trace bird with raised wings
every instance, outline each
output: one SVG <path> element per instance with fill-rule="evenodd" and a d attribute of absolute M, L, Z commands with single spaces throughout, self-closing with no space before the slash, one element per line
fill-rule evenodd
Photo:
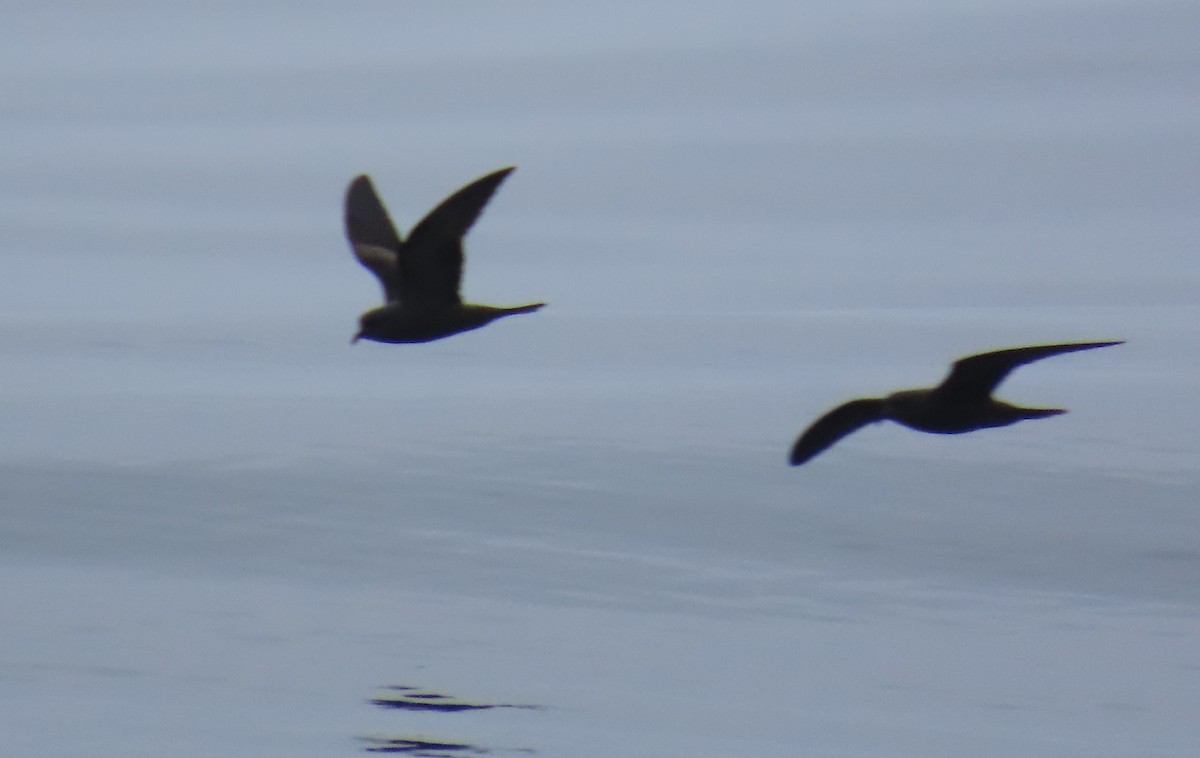
<path fill-rule="evenodd" d="M 504 316 L 536 311 L 546 304 L 542 303 L 503 307 L 464 303 L 459 292 L 464 262 L 463 239 L 501 183 L 516 167 L 508 167 L 483 176 L 452 194 L 417 223 L 406 240 L 402 240 L 367 174 L 352 180 L 345 197 L 345 229 L 355 257 L 380 280 L 386 303 L 361 315 L 359 329 L 352 342 L 362 339 L 388 343 L 415 343 L 426 342 L 478 328 Z"/>
<path fill-rule="evenodd" d="M 818 419 L 795 442 L 790 455 L 790 465 L 797 466 L 808 461 L 844 437 L 866 425 L 885 420 L 890 420 L 920 431 L 943 434 L 958 434 L 985 428 L 1006 426 L 1022 420 L 1041 418 L 1066 413 L 1064 409 L 1023 408 L 994 399 L 992 393 L 1011 371 L 1019 366 L 1059 354 L 1122 344 L 1122 340 L 1020 347 L 972 355 L 956 361 L 942 383 L 932 388 L 899 391 L 882 398 L 856 399 L 835 408 Z"/>

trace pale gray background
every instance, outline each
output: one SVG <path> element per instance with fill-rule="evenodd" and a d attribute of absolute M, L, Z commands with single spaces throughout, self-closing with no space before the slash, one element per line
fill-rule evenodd
<path fill-rule="evenodd" d="M 0 580 L 0 731 L 13 756 L 351 756 L 364 735 L 414 734 L 554 756 L 1181 756 L 1198 748 L 1200 535 L 1196 379 L 1200 363 L 1200 5 L 1183 2 L 907 2 L 795 3 L 3 3 L 0 32 Z M 513 162 L 518 166 L 469 237 L 465 295 L 484 303 L 550 302 L 545 310 L 426 346 L 347 345 L 358 315 L 380 296 L 343 241 L 340 202 L 347 181 L 367 170 L 404 228 L 465 181 Z M 819 413 L 850 396 L 936 382 L 956 356 L 1016 344 L 1117 337 L 1129 344 L 1024 367 L 1001 390 L 1014 401 L 1071 408 L 1065 417 L 949 439 L 881 425 L 858 433 L 799 471 L 783 463 L 794 435 Z M 364 700 L 396 682 L 489 701 L 541 703 L 546 710 L 424 717 L 375 710 Z"/>

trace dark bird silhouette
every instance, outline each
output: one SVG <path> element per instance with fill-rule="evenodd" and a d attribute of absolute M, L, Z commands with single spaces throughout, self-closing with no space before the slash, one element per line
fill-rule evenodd
<path fill-rule="evenodd" d="M 1122 344 L 1122 340 L 1020 347 L 974 355 L 957 360 L 942 383 L 932 388 L 899 391 L 882 398 L 856 399 L 833 409 L 813 423 L 798 439 L 791 450 L 790 463 L 794 466 L 801 465 L 859 428 L 878 421 L 891 420 L 913 429 L 940 434 L 958 434 L 984 428 L 1006 426 L 1022 420 L 1041 418 L 1066 413 L 1064 409 L 1023 408 L 996 400 L 990 395 L 1012 370 L 1019 366 L 1058 354 Z"/>
<path fill-rule="evenodd" d="M 464 257 L 462 240 L 501 183 L 516 167 L 507 167 L 480 178 L 456 191 L 416 224 L 405 242 L 398 234 L 368 175 L 360 175 L 349 184 L 345 201 L 346 232 L 356 258 L 381 282 L 386 304 L 362 314 L 359 330 L 351 342 L 364 339 L 388 343 L 420 343 L 479 328 L 503 316 L 536 311 L 546 304 L 538 303 L 512 307 L 501 307 L 464 303 L 459 293 Z"/>

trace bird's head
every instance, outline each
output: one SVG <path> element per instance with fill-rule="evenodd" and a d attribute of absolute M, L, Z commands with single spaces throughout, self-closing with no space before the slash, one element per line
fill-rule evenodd
<path fill-rule="evenodd" d="M 349 343 L 353 344 L 361 339 L 375 339 L 380 342 L 389 342 L 389 336 L 394 326 L 392 322 L 396 317 L 396 308 L 388 306 L 378 307 L 359 316 L 359 331 Z"/>
<path fill-rule="evenodd" d="M 381 309 L 374 309 L 363 314 L 359 319 L 359 327 L 357 333 L 351 338 L 351 344 L 354 344 L 361 339 L 373 339 L 379 332 L 381 321 L 384 315 Z"/>

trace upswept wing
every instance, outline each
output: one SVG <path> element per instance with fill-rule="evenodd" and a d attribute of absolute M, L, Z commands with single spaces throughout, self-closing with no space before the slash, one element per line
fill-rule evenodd
<path fill-rule="evenodd" d="M 864 426 L 884 419 L 884 402 L 880 399 L 857 399 L 838 406 L 815 421 L 798 439 L 792 448 L 789 460 L 792 466 L 802 465 L 844 437 Z"/>
<path fill-rule="evenodd" d="M 954 363 L 949 374 L 935 390 L 938 395 L 960 398 L 976 398 L 989 396 L 1012 370 L 1019 366 L 1058 354 L 1122 344 L 1123 340 L 1098 342 L 1074 343 L 1021 347 L 979 354 L 962 358 Z"/>
<path fill-rule="evenodd" d="M 387 302 L 397 301 L 401 295 L 400 262 L 401 240 L 368 175 L 360 175 L 349 184 L 345 200 L 345 220 L 346 232 L 356 258 L 379 279 Z"/>
<path fill-rule="evenodd" d="M 399 258 L 401 298 L 406 301 L 415 300 L 437 303 L 460 303 L 459 289 L 464 259 L 462 239 L 479 216 L 498 187 L 516 167 L 507 167 L 480 178 L 458 190 L 425 216 L 412 230 Z"/>

